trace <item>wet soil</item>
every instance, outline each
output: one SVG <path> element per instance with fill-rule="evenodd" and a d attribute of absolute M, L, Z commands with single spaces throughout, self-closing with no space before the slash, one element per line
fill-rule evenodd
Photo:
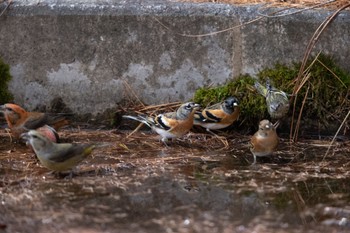
<path fill-rule="evenodd" d="M 139 131 L 131 135 L 127 131 L 69 128 L 59 132 L 63 141 L 80 143 L 88 141 L 102 143 L 110 142 L 110 146 L 98 148 L 74 170 L 73 176 L 52 173 L 40 165 L 32 152 L 23 144 L 12 142 L 4 129 L 0 131 L 0 232 L 170 232 L 350 232 L 350 145 L 348 141 L 336 141 L 325 157 L 330 140 L 306 140 L 293 144 L 283 139 L 274 158 L 259 159 L 257 165 L 251 166 L 252 158 L 248 146 L 249 136 L 234 134 L 218 137 L 206 134 L 193 133 L 181 139 L 169 142 L 167 147 L 151 132 Z"/>

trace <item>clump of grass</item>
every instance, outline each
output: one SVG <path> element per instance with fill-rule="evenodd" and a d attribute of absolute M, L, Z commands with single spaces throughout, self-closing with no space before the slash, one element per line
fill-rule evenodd
<path fill-rule="evenodd" d="M 300 89 L 296 98 L 295 116 L 297 116 L 301 109 L 303 100 L 305 97 L 305 101 L 302 114 L 303 124 L 312 125 L 315 127 L 321 125 L 324 130 L 330 127 L 335 123 L 341 122 L 350 107 L 349 96 L 350 74 L 340 68 L 330 56 L 320 54 L 319 56 L 311 58 L 307 64 L 309 77 L 305 83 Z M 265 81 L 267 77 L 271 79 L 274 85 L 287 93 L 292 94 L 294 89 L 294 80 L 297 75 L 301 65 L 301 63 L 296 63 L 289 67 L 285 65 L 278 64 L 274 67 L 270 69 L 263 69 L 258 75 L 261 81 Z"/>
<path fill-rule="evenodd" d="M 13 97 L 11 93 L 9 92 L 8 87 L 8 83 L 12 78 L 10 71 L 9 65 L 3 62 L 1 58 L 0 61 L 0 104 L 3 104 L 9 102 L 13 100 Z"/>

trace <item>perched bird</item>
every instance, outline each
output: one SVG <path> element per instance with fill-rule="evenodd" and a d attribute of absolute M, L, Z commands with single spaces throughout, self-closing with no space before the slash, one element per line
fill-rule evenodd
<path fill-rule="evenodd" d="M 140 116 L 134 116 L 124 115 L 123 117 L 138 121 L 143 123 L 147 125 L 151 128 L 161 136 L 164 143 L 170 138 L 177 138 L 182 136 L 189 132 L 193 125 L 194 117 L 194 112 L 201 106 L 193 102 L 188 102 L 180 106 L 176 112 L 172 112 L 160 114 L 153 118 L 139 115 Z"/>
<path fill-rule="evenodd" d="M 28 112 L 19 106 L 15 104 L 8 103 L 0 106 L 0 110 L 4 115 L 7 123 L 12 135 L 17 139 L 19 139 L 20 135 L 25 132 L 32 129 L 36 129 L 46 125 L 48 125 L 57 130 L 62 127 L 69 124 L 68 120 L 66 118 L 67 114 L 41 113 L 43 112 Z"/>
<path fill-rule="evenodd" d="M 267 87 L 263 85 L 259 82 L 256 79 L 254 85 L 254 86 L 258 93 L 262 95 L 262 96 L 266 98 L 268 92 Z"/>
<path fill-rule="evenodd" d="M 22 133 L 21 137 L 26 140 L 28 144 L 32 147 L 35 153 L 42 165 L 51 170 L 56 171 L 64 171 L 72 169 L 74 167 L 89 155 L 95 149 L 96 145 L 92 144 L 81 144 L 61 143 L 57 143 L 53 142 L 39 132 L 35 130 L 31 130 L 26 133 Z"/>
<path fill-rule="evenodd" d="M 218 103 L 208 107 L 201 111 L 195 112 L 194 117 L 194 125 L 199 125 L 207 129 L 207 131 L 221 129 L 225 128 L 229 126 L 238 119 L 240 111 L 239 105 L 239 101 L 234 97 L 230 97 L 220 103 Z"/>
<path fill-rule="evenodd" d="M 277 134 L 274 126 L 270 121 L 265 119 L 265 120 L 260 121 L 258 131 L 252 136 L 251 141 L 251 147 L 250 149 L 254 157 L 254 161 L 253 164 L 257 163 L 256 162 L 256 156 L 260 157 L 272 155 L 274 151 L 275 151 L 277 147 L 279 142 L 279 138 Z"/>
<path fill-rule="evenodd" d="M 286 93 L 273 87 L 270 82 L 271 81 L 267 80 L 266 85 L 266 87 L 265 87 L 257 81 L 255 83 L 255 87 L 259 93 L 265 97 L 267 106 L 268 112 L 271 117 L 271 118 L 279 120 L 280 119 L 284 117 L 288 113 L 289 107 L 289 100 Z"/>

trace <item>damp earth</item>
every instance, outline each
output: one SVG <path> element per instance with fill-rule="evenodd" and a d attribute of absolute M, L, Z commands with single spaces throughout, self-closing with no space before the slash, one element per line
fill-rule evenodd
<path fill-rule="evenodd" d="M 5 130 L 0 129 L 0 232 L 155 232 L 334 232 L 350 232 L 350 226 L 350 145 L 348 140 L 337 140 L 329 147 L 331 138 L 301 140 L 297 143 L 290 143 L 287 137 L 283 138 L 273 158 L 259 159 L 256 165 L 252 165 L 253 158 L 249 150 L 249 136 L 236 134 L 215 136 L 203 133 L 191 133 L 183 138 L 163 144 L 156 135 L 148 131 L 139 131 L 135 132 L 103 129 L 87 129 L 81 127 L 66 129 L 60 132 L 62 141 L 81 143 L 86 142 L 109 143 L 110 146 L 98 148 L 71 173 L 63 174 L 55 174 L 42 167 L 31 150 L 19 142 L 12 142 Z"/>

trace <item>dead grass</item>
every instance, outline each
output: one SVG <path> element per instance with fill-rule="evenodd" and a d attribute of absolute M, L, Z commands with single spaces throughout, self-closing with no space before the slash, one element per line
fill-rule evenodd
<path fill-rule="evenodd" d="M 251 155 L 249 149 L 249 144 L 250 136 L 235 134 L 228 135 L 219 133 L 218 136 L 204 133 L 190 133 L 182 138 L 169 142 L 168 148 L 160 141 L 158 136 L 150 131 L 142 131 L 129 135 L 130 132 L 114 130 L 100 130 L 78 129 L 65 129 L 60 134 L 61 140 L 65 142 L 86 143 L 84 142 L 110 143 L 110 146 L 96 149 L 91 157 L 92 161 L 82 163 L 86 166 L 93 170 L 97 168 L 109 167 L 115 169 L 122 160 L 126 163 L 135 166 L 140 166 L 137 161 L 146 159 L 149 164 L 159 159 L 158 155 L 164 154 L 163 161 L 171 161 L 175 164 L 179 161 L 187 160 L 220 161 L 222 157 L 213 156 L 221 153 L 224 155 L 230 154 L 239 161 L 246 165 L 251 164 Z M 273 163 L 290 163 L 290 166 L 305 166 L 305 170 L 308 166 L 299 162 L 304 162 L 321 167 L 328 166 L 331 162 L 335 168 L 338 160 L 342 161 L 345 159 L 344 155 L 350 152 L 350 148 L 348 142 L 335 141 L 331 147 L 329 155 L 325 158 L 323 157 L 329 146 L 331 139 L 327 140 L 304 140 L 298 143 L 290 143 L 283 138 L 275 157 L 272 160 Z M 21 179 L 27 175 L 40 175 L 47 170 L 40 165 L 36 159 L 33 152 L 24 145 L 20 143 L 11 143 L 7 133 L 1 130 L 0 137 L 0 152 L 1 170 L 5 173 L 7 178 L 13 177 L 13 180 Z M 350 161 L 345 161 L 342 165 Z M 337 160 L 333 159 L 338 156 Z"/>
<path fill-rule="evenodd" d="M 348 1 L 346 0 L 333 0 L 329 1 L 311 0 L 181 0 L 179 1 L 186 2 L 192 2 L 203 3 L 208 2 L 215 3 L 236 4 L 245 4 L 243 5 L 252 4 L 265 4 L 269 6 L 270 7 L 284 7 L 299 8 L 312 7 L 318 5 L 324 5 L 321 7 L 324 7 L 330 9 L 336 9 L 348 3 Z"/>
<path fill-rule="evenodd" d="M 65 175 L 59 176 L 51 173 L 38 162 L 33 153 L 23 144 L 10 142 L 5 130 L 0 130 L 0 189 L 2 205 L 0 212 L 0 225 L 12 232 L 26 230 L 37 232 L 37 225 L 41 226 L 41 232 L 68 232 L 67 229 L 75 228 L 77 224 L 81 226 L 92 226 L 95 230 L 102 222 L 105 229 L 130 229 L 129 223 L 135 221 L 133 213 L 143 212 L 144 221 L 158 221 L 150 227 L 133 223 L 133 229 L 124 232 L 143 232 L 146 228 L 156 232 L 164 232 L 162 227 L 169 224 L 169 215 L 162 214 L 167 205 L 159 204 L 166 200 L 172 200 L 176 194 L 185 203 L 195 195 L 204 196 L 188 209 L 181 205 L 171 210 L 171 220 L 178 219 L 177 224 L 183 222 L 183 215 L 202 213 L 201 205 L 207 206 L 209 197 L 213 201 L 221 197 L 219 192 L 212 197 L 206 193 L 217 189 L 242 195 L 253 192 L 266 197 L 272 194 L 288 193 L 291 188 L 299 197 L 297 202 L 301 205 L 300 213 L 307 207 L 304 200 L 308 200 L 308 194 L 303 191 L 305 185 L 311 191 L 314 187 L 314 179 L 337 180 L 348 179 L 350 168 L 350 146 L 348 142 L 337 141 L 332 145 L 329 155 L 323 160 L 323 156 L 330 140 L 306 140 L 296 143 L 290 143 L 283 138 L 274 158 L 259 160 L 257 166 L 251 166 L 252 156 L 248 148 L 249 136 L 235 134 L 215 136 L 201 133 L 191 133 L 180 139 L 169 143 L 168 148 L 158 139 L 157 135 L 149 131 L 139 131 L 130 136 L 128 131 L 91 129 L 80 127 L 73 127 L 59 132 L 62 141 L 79 143 L 88 142 L 110 143 L 110 147 L 102 147 L 95 150 L 92 155 L 76 167 L 74 178 L 69 178 Z M 221 219 L 210 224 L 214 228 L 223 221 L 227 221 L 229 211 L 222 211 L 220 215 Z M 142 200 L 142 205 L 137 203 L 130 208 L 131 200 Z M 199 221 L 199 230 L 207 226 Z M 229 210 L 230 208 L 221 203 L 221 208 Z M 293 186 L 298 183 L 303 184 L 302 188 Z M 176 208 L 186 208 L 179 212 Z M 334 191 L 330 186 L 328 193 Z M 341 199 L 346 199 L 346 194 Z"/>

